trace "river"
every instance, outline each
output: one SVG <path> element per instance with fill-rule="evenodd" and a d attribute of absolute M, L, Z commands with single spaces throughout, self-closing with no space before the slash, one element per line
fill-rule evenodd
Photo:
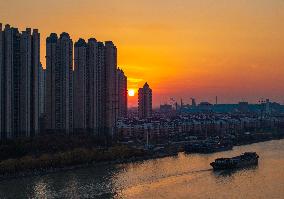
<path fill-rule="evenodd" d="M 233 151 L 229 151 L 206 155 L 181 153 L 177 156 L 139 162 L 115 165 L 103 166 L 95 166 L 92 168 L 87 168 L 38 176 L 0 181 L 0 198 L 38 198 L 42 199 L 47 198 L 97 198 L 102 199 L 107 198 L 140 199 L 151 198 L 155 199 L 164 198 L 175 199 L 184 198 L 198 198 L 213 199 L 218 198 L 231 199 L 235 198 L 246 199 L 284 198 L 284 140 L 275 140 L 266 142 L 243 146 L 234 147 Z M 260 155 L 259 166 L 241 170 L 236 170 L 232 172 L 215 172 L 210 168 L 209 163 L 218 157 L 230 157 L 246 151 L 255 151 Z"/>

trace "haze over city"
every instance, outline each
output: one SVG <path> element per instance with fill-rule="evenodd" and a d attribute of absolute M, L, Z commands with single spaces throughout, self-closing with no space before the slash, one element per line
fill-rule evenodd
<path fill-rule="evenodd" d="M 217 198 L 230 198 L 251 199 L 284 198 L 284 8 L 284 0 L 24 0 L 0 0 L 0 198 L 97 198 L 114 199 Z"/>
<path fill-rule="evenodd" d="M 23 29 L 27 26 L 40 29 L 41 37 L 41 62 L 45 67 L 45 38 L 52 32 L 60 33 L 64 31 L 69 33 L 74 42 L 80 37 L 86 39 L 92 37 L 101 40 L 113 39 L 118 49 L 118 66 L 124 70 L 128 77 L 128 89 L 136 90 L 134 97 L 129 97 L 128 101 L 129 107 L 137 106 L 137 90 L 147 81 L 151 86 L 154 92 L 153 99 L 153 107 L 157 106 L 161 103 L 169 102 L 172 97 L 178 100 L 182 98 L 189 102 L 190 98 L 194 97 L 199 101 L 205 101 L 214 102 L 217 95 L 220 103 L 233 103 L 243 100 L 256 103 L 261 98 L 266 98 L 283 103 L 284 99 L 283 91 L 284 87 L 284 61 L 283 57 L 284 51 L 283 45 L 284 41 L 284 1 L 279 0 L 225 1 L 204 0 L 200 1 L 184 0 L 173 1 L 169 0 L 144 1 L 118 0 L 101 1 L 85 0 L 78 1 L 62 0 L 37 1 L 33 0 L 21 1 L 10 0 L 6 1 L 2 0 L 0 10 L 1 21 Z"/>

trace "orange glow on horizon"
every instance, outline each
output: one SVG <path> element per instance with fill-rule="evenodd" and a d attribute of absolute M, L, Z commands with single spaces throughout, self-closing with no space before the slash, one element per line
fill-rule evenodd
<path fill-rule="evenodd" d="M 269 98 L 273 101 L 284 102 L 284 25 L 284 2 L 263 0 L 255 1 L 242 1 L 236 0 L 224 1 L 206 0 L 208 1 L 189 0 L 169 1 L 171 0 L 140 1 L 126 0 L 122 1 L 118 0 L 99 1 L 95 0 L 74 1 L 64 0 L 51 0 L 47 1 L 29 0 L 24 1 L 12 0 L 1 2 L 0 11 L 0 23 L 9 23 L 23 31 L 26 27 L 38 28 L 41 35 L 41 62 L 45 67 L 45 39 L 52 31 L 58 34 L 68 31 L 74 43 L 80 38 L 86 39 L 93 37 L 100 41 L 112 40 L 118 49 L 118 66 L 123 69 L 128 78 L 128 87 L 136 92 L 147 81 L 153 91 L 153 106 L 168 102 L 172 98 L 179 102 L 181 97 L 185 103 L 190 103 L 192 97 L 196 98 L 197 102 L 204 101 L 214 102 L 217 95 L 219 103 L 235 103 L 241 100 L 256 102 L 261 98 Z M 130 107 L 137 106 L 137 93 L 132 98 L 129 94 L 128 102 Z"/>

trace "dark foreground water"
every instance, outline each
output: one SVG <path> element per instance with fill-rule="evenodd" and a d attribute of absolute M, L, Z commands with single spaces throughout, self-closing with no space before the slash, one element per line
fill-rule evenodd
<path fill-rule="evenodd" d="M 253 199 L 264 198 L 284 198 L 284 140 L 280 140 L 244 146 L 234 147 L 233 151 L 224 152 L 207 155 L 186 155 L 182 153 L 175 157 L 144 161 L 144 162 L 105 166 L 99 166 L 91 168 L 52 174 L 41 176 L 3 181 L 0 181 L 0 198 L 89 198 L 151 198 L 155 199 L 162 198 L 167 198 L 171 199 L 178 198 L 219 198 L 230 199 L 237 198 L 244 199 L 249 198 Z M 246 151 L 256 151 L 260 156 L 259 166 L 253 168 L 231 172 L 214 172 L 208 164 L 216 158 L 221 156 L 228 157 L 239 154 Z"/>

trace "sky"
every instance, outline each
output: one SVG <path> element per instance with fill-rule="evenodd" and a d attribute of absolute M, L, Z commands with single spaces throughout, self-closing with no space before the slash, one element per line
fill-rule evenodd
<path fill-rule="evenodd" d="M 257 102 L 262 98 L 269 98 L 273 101 L 284 103 L 284 0 L 24 0 L 0 0 L 0 21 L 4 24 L 8 23 L 23 30 L 27 27 L 38 28 L 41 34 L 41 61 L 45 67 L 45 39 L 52 32 L 68 32 L 75 43 L 80 37 L 86 39 L 93 37 L 101 41 L 112 40 L 118 48 L 118 64 L 125 72 L 128 77 L 128 88 L 138 90 L 146 81 L 153 90 L 153 103 L 155 107 L 165 103 L 170 103 L 170 97 L 178 101 L 182 98 L 185 103 L 190 103 L 191 97 L 196 98 L 197 102 L 204 101 L 215 102 L 215 96 L 218 96 L 218 103 L 235 103 L 239 101 Z M 137 94 L 133 97 L 129 97 L 129 107 L 137 106 Z"/>

